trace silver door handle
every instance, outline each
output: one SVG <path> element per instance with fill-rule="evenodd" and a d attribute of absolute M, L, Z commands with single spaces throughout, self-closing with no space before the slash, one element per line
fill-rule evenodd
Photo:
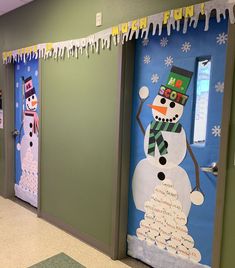
<path fill-rule="evenodd" d="M 19 130 L 15 129 L 12 131 L 12 136 L 15 137 L 16 137 L 20 134 Z"/>
<path fill-rule="evenodd" d="M 213 162 L 210 167 L 201 167 L 201 170 L 204 172 L 211 173 L 215 176 L 218 176 L 218 166 L 216 162 Z"/>

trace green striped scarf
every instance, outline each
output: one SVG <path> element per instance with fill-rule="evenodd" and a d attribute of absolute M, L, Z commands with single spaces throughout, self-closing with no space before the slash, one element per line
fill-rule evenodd
<path fill-rule="evenodd" d="M 149 138 L 148 150 L 148 154 L 152 156 L 155 156 L 155 147 L 157 144 L 160 155 L 164 155 L 168 153 L 166 145 L 164 139 L 162 135 L 162 131 L 174 132 L 175 133 L 180 133 L 182 129 L 182 125 L 180 123 L 176 123 L 160 122 L 153 120 L 151 123 Z"/>

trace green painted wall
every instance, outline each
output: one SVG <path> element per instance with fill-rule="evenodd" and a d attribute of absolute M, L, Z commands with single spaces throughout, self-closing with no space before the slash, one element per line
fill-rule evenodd
<path fill-rule="evenodd" d="M 42 211 L 62 221 L 82 233 L 89 235 L 109 248 L 111 244 L 113 181 L 116 175 L 115 139 L 118 96 L 118 48 L 112 48 L 112 50 L 101 51 L 100 55 L 91 55 L 90 58 L 82 57 L 78 60 L 73 60 L 58 61 L 50 60 L 42 62 L 42 118 L 41 175 Z M 38 0 L 0 18 L 0 51 L 22 47 L 38 43 L 79 38 L 122 22 L 168 9 L 201 2 L 197 1 L 179 0 L 175 1 L 137 0 L 99 0 L 95 1 L 79 0 Z M 227 180 L 229 188 L 226 199 L 225 235 L 223 253 L 223 268 L 230 268 L 235 262 L 231 259 L 232 245 L 235 241 L 235 237 L 231 235 L 235 221 L 233 205 L 235 198 L 232 192 L 234 169 L 230 162 L 229 173 Z M 95 27 L 95 13 L 103 11 L 103 25 L 100 29 Z M 0 172 L 0 188 L 3 176 Z M 3 161 L 0 153 L 0 163 Z M 0 70 L 2 75 L 2 65 Z"/>

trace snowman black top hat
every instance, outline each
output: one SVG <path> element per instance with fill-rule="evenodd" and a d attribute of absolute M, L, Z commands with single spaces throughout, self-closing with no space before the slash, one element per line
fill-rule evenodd
<path fill-rule="evenodd" d="M 182 105 L 185 105 L 188 99 L 188 97 L 186 94 L 189 85 L 192 77 L 193 76 L 193 72 L 174 66 L 171 69 L 170 73 L 167 80 L 166 86 L 163 85 L 161 86 L 158 94 L 167 98 Z"/>
<path fill-rule="evenodd" d="M 33 86 L 33 83 L 31 75 L 30 77 L 26 78 L 24 81 L 25 98 L 26 99 L 35 94 L 36 94 L 35 89 Z"/>

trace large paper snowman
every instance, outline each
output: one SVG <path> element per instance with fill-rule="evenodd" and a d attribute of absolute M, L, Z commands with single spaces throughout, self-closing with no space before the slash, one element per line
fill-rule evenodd
<path fill-rule="evenodd" d="M 186 137 L 185 131 L 179 121 L 183 114 L 184 110 L 184 106 L 187 102 L 188 96 L 185 94 L 190 83 L 193 73 L 183 69 L 173 66 L 170 73 L 166 86 L 161 86 L 158 94 L 151 105 L 148 106 L 152 109 L 153 120 L 148 126 L 145 131 L 139 117 L 143 104 L 149 95 L 149 91 L 147 87 L 142 87 L 139 92 L 141 103 L 137 116 L 137 120 L 144 135 L 144 150 L 146 158 L 140 161 L 137 165 L 133 174 L 132 187 L 134 201 L 137 209 L 144 212 L 144 206 L 146 201 L 150 200 L 155 188 L 166 179 L 170 179 L 178 195 L 178 200 L 181 202 L 183 211 L 187 218 L 192 202 L 196 205 L 200 205 L 204 202 L 204 197 L 200 190 L 199 171 L 199 167 L 194 156 Z M 193 190 L 187 173 L 183 168 L 179 166 L 186 156 L 187 148 L 194 162 L 195 166 L 197 180 L 196 181 L 196 186 Z"/>
<path fill-rule="evenodd" d="M 24 128 L 24 134 L 22 138 L 20 143 L 18 143 L 17 148 L 20 152 L 21 164 L 21 168 L 22 172 L 19 183 L 15 185 L 16 194 L 22 199 L 37 207 L 38 179 L 38 139 L 39 123 L 39 119 L 37 113 L 38 101 L 35 89 L 33 86 L 32 77 L 28 77 L 27 79 L 23 80 L 25 103 L 26 108 L 23 112 L 23 120 L 21 129 Z"/>

